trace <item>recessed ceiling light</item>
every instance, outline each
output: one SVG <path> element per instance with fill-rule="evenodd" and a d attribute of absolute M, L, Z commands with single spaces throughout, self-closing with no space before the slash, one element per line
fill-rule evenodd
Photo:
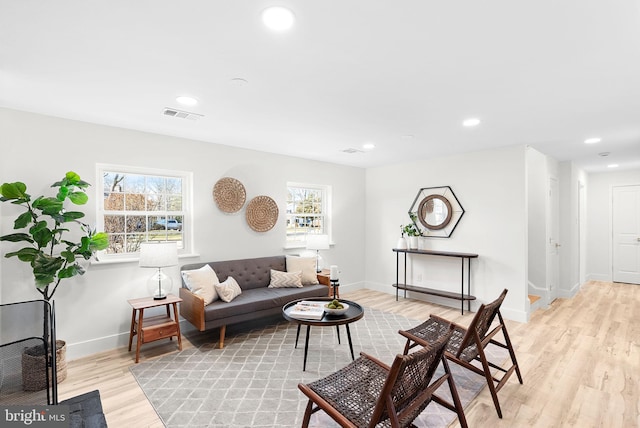
<path fill-rule="evenodd" d="M 465 120 L 462 123 L 464 127 L 474 127 L 480 124 L 480 119 L 476 118 L 469 118 Z"/>
<path fill-rule="evenodd" d="M 193 106 L 197 104 L 199 102 L 196 98 L 188 96 L 178 96 L 176 99 L 177 102 L 181 104 L 189 106 Z"/>
<path fill-rule="evenodd" d="M 412 140 L 414 137 L 414 135 L 410 134 L 405 134 L 404 136 L 403 134 L 401 138 L 405 140 Z"/>
<path fill-rule="evenodd" d="M 284 7 L 277 6 L 267 8 L 263 11 L 262 16 L 263 23 L 270 29 L 276 31 L 284 31 L 288 30 L 292 27 L 295 20 L 295 17 L 292 11 Z"/>
<path fill-rule="evenodd" d="M 610 164 L 606 166 L 609 168 L 616 168 L 620 165 L 616 164 Z"/>
<path fill-rule="evenodd" d="M 366 150 L 371 150 L 375 148 L 375 144 L 371 143 L 366 143 L 362 145 L 362 148 Z"/>
<path fill-rule="evenodd" d="M 602 139 L 597 137 L 592 137 L 594 138 L 589 138 L 584 141 L 585 144 L 595 144 L 601 142 Z"/>

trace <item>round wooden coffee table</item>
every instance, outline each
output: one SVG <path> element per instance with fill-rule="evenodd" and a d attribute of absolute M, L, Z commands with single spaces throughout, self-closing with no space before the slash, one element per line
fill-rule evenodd
<path fill-rule="evenodd" d="M 297 318 L 290 316 L 290 312 L 297 303 L 304 300 L 309 301 L 326 303 L 332 301 L 332 298 L 328 298 L 314 297 L 316 298 L 300 299 L 285 304 L 282 309 L 282 315 L 287 320 L 298 324 L 297 328 L 295 348 L 297 348 L 301 325 L 307 325 L 304 352 L 303 371 L 306 371 L 306 364 L 309 346 L 310 327 L 313 326 L 325 327 L 330 326 L 335 326 L 337 331 L 338 343 L 340 343 L 340 337 L 339 326 L 344 325 L 346 329 L 352 360 L 355 360 L 349 324 L 358 320 L 364 316 L 364 310 L 360 305 L 352 301 L 342 299 L 338 299 L 350 306 L 344 315 L 332 315 L 325 313 L 322 319 L 318 320 Z"/>

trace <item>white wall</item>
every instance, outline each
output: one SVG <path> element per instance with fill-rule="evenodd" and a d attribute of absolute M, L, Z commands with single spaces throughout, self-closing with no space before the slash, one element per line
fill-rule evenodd
<path fill-rule="evenodd" d="M 525 146 L 517 146 L 436 159 L 368 169 L 366 173 L 366 283 L 368 288 L 394 293 L 396 258 L 392 250 L 399 236 L 399 225 L 408 223 L 407 212 L 420 188 L 448 185 L 452 188 L 466 212 L 450 238 L 421 238 L 421 246 L 430 249 L 462 252 L 479 253 L 479 259 L 472 261 L 472 292 L 477 298 L 476 304 L 494 300 L 504 288 L 510 289 L 503 306 L 503 314 L 509 318 L 520 321 L 527 321 L 526 235 Z M 410 281 L 419 286 L 418 277 L 422 275 L 422 284 L 429 286 L 435 281 L 439 287 L 456 291 L 460 289 L 460 260 L 437 257 L 412 256 L 411 275 Z M 442 298 L 437 302 L 459 308 L 459 302 Z M 433 296 L 417 295 L 413 297 L 437 301 Z"/>
<path fill-rule="evenodd" d="M 593 280 L 612 281 L 612 262 L 611 258 L 612 244 L 612 227 L 611 223 L 612 203 L 612 187 L 619 185 L 640 185 L 640 170 L 630 170 L 617 172 L 591 173 L 587 177 L 587 280 Z"/>
<path fill-rule="evenodd" d="M 541 296 L 546 295 L 547 289 L 547 254 L 546 237 L 548 196 L 548 185 L 547 156 L 528 146 L 526 151 L 527 183 L 527 194 L 528 262 L 528 293 Z"/>
<path fill-rule="evenodd" d="M 336 246 L 322 254 L 326 264 L 338 264 L 341 269 L 341 283 L 346 286 L 361 286 L 365 276 L 364 250 L 365 224 L 365 173 L 363 169 L 318 162 L 171 137 L 79 122 L 0 108 L 0 135 L 3 152 L 0 162 L 0 182 L 24 181 L 32 195 L 40 194 L 69 170 L 76 171 L 84 180 L 96 184 L 96 163 L 104 163 L 192 171 L 194 178 L 194 209 L 195 249 L 200 257 L 180 260 L 181 264 L 211 260 L 222 260 L 284 254 L 286 181 L 332 185 L 333 192 L 333 238 Z M 55 296 L 59 336 L 67 340 L 70 359 L 127 344 L 131 312 L 127 299 L 147 295 L 146 280 L 151 274 L 148 269 L 140 269 L 135 262 L 114 264 L 90 265 L 86 274 L 63 282 Z M 248 199 L 261 194 L 272 196 L 280 207 L 280 218 L 276 227 L 267 233 L 254 232 L 245 224 L 244 211 L 230 216 L 218 210 L 212 198 L 212 187 L 222 176 L 232 176 L 244 183 Z M 0 302 L 7 303 L 38 298 L 28 266 L 15 260 L 2 257 L 0 261 Z M 12 229 L 13 221 L 20 211 L 15 207 L 4 204 L 1 213 L 0 231 L 5 234 Z M 96 222 L 93 206 L 98 191 L 94 188 L 87 211 L 87 222 Z M 171 273 L 174 279 L 174 292 L 179 281 L 177 266 Z M 10 244 L 3 243 L 0 248 L 3 254 L 11 250 Z M 185 126 L 197 126 L 197 123 L 185 122 Z"/>

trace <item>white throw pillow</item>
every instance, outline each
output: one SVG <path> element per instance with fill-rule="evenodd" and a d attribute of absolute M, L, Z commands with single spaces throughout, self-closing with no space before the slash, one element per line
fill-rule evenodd
<path fill-rule="evenodd" d="M 302 279 L 302 271 L 290 272 L 284 272 L 271 269 L 271 278 L 269 288 L 303 288 Z"/>
<path fill-rule="evenodd" d="M 287 272 L 302 271 L 302 285 L 312 285 L 319 284 L 317 277 L 316 268 L 316 257 L 311 257 L 286 256 L 286 264 Z"/>
<path fill-rule="evenodd" d="M 242 291 L 236 280 L 233 277 L 229 276 L 226 280 L 221 283 L 216 284 L 215 288 L 221 300 L 225 302 L 230 302 L 242 293 Z"/>
<path fill-rule="evenodd" d="M 218 294 L 214 286 L 220 282 L 214 270 L 207 264 L 197 270 L 182 271 L 182 275 L 186 286 L 190 290 L 195 294 L 203 298 L 205 306 L 218 299 Z"/>

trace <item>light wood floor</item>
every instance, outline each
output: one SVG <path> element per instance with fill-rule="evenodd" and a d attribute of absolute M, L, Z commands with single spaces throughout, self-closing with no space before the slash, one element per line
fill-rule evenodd
<path fill-rule="evenodd" d="M 540 309 L 533 314 L 530 322 L 526 324 L 506 321 L 524 379 L 524 385 L 519 385 L 515 373 L 499 394 L 504 418 L 498 419 L 487 388 L 465 409 L 469 427 L 640 427 L 640 285 L 589 282 L 574 299 L 558 299 L 547 309 Z M 134 362 L 134 353 L 129 353 L 123 348 L 69 362 L 67 379 L 59 387 L 60 400 L 99 388 L 108 424 L 111 428 L 130 427 L 163 427 L 161 422 L 128 369 Z M 343 294 L 343 298 L 355 300 L 365 306 L 402 314 L 410 318 L 424 319 L 432 312 L 464 325 L 468 324 L 473 314 L 460 315 L 458 310 L 414 300 L 395 301 L 394 296 L 369 290 L 360 290 Z M 157 344 L 147 344 L 141 350 L 141 358 L 155 358 L 168 352 L 176 352 L 175 341 Z M 183 347 L 189 347 L 203 340 L 203 334 L 199 333 L 183 339 Z M 218 332 L 214 330 L 206 334 L 215 342 Z"/>

